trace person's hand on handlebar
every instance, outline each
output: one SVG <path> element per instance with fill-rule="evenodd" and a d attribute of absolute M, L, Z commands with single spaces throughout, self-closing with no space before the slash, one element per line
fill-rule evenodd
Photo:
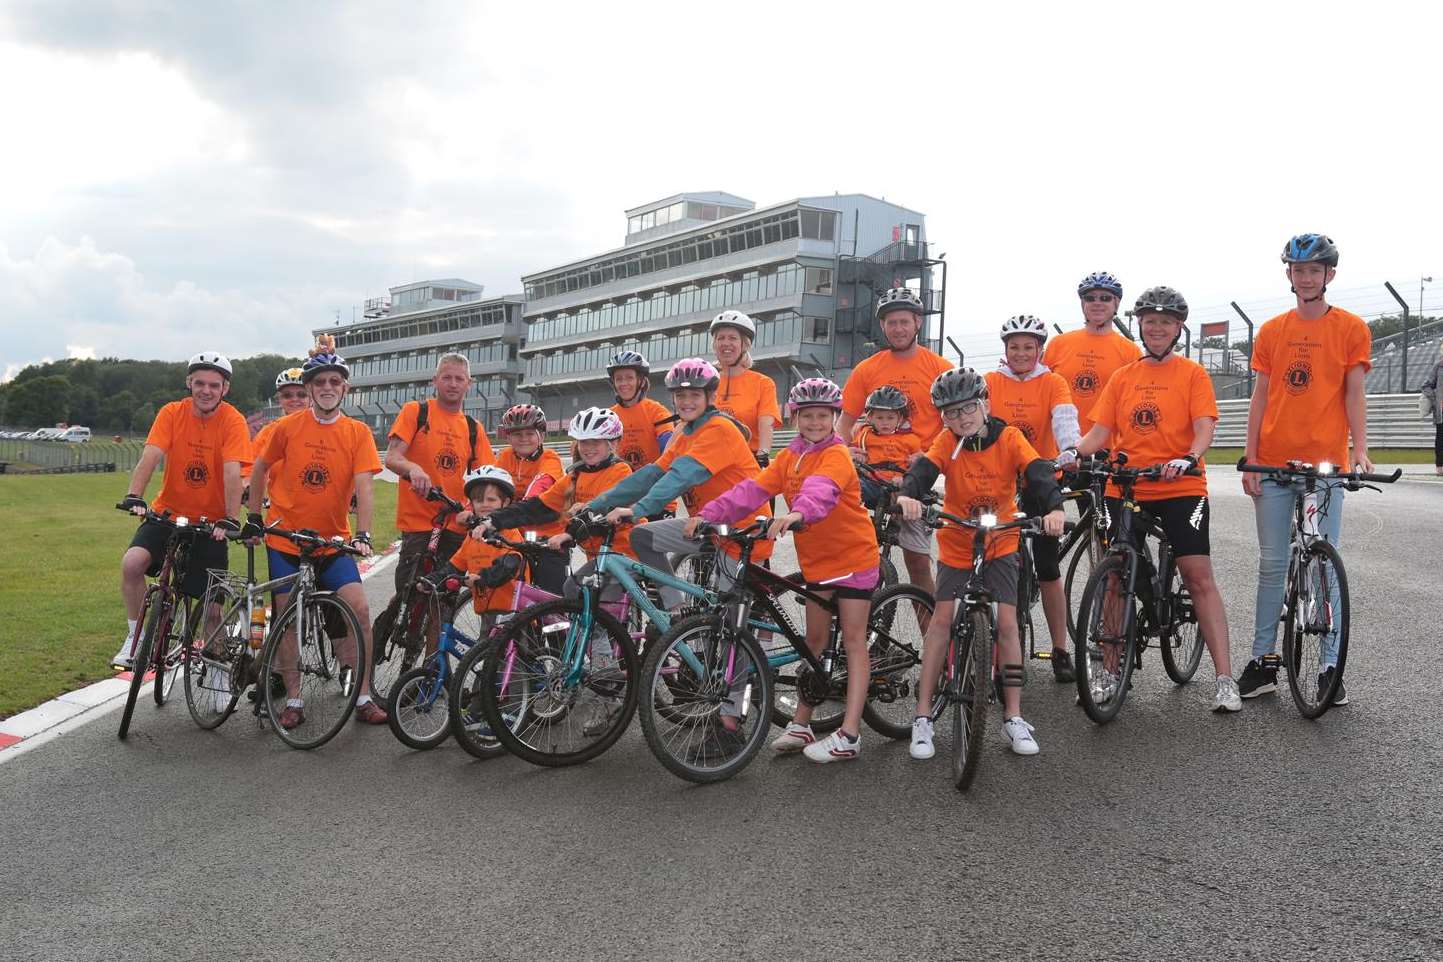
<path fill-rule="evenodd" d="M 617 525 L 629 520 L 633 517 L 633 510 L 629 507 L 618 507 L 609 512 L 606 516 L 606 521 L 610 524 Z"/>
<path fill-rule="evenodd" d="M 428 475 L 423 471 L 414 468 L 409 474 L 409 482 L 412 489 L 418 495 L 425 497 L 433 486 L 432 482 Z"/>
<path fill-rule="evenodd" d="M 216 541 L 223 541 L 229 538 L 238 537 L 242 529 L 241 523 L 236 519 L 228 517 L 218 520 L 212 527 L 211 537 Z"/>
<path fill-rule="evenodd" d="M 1078 463 L 1078 454 L 1076 448 L 1070 447 L 1059 452 L 1058 456 L 1055 460 L 1056 467 L 1061 470 L 1071 470 L 1076 468 Z"/>
<path fill-rule="evenodd" d="M 373 553 L 370 533 L 365 531 L 359 531 L 350 539 L 350 546 L 358 552 L 361 557 L 370 557 Z"/>
<path fill-rule="evenodd" d="M 1165 481 L 1172 481 L 1182 476 L 1189 470 L 1196 466 L 1197 460 L 1190 455 L 1172 459 L 1164 464 L 1161 471 L 1161 479 Z"/>
<path fill-rule="evenodd" d="M 910 521 L 919 520 L 922 516 L 923 506 L 921 501 L 904 495 L 896 498 L 896 505 L 904 519 Z"/>
<path fill-rule="evenodd" d="M 1263 475 L 1250 472 L 1240 472 L 1244 493 L 1255 499 L 1261 496 Z M 1245 454 L 1241 462 L 1252 462 L 1256 460 L 1254 456 L 1249 456 Z"/>
<path fill-rule="evenodd" d="M 789 530 L 795 524 L 802 522 L 802 517 L 800 513 L 793 511 L 774 518 L 768 525 L 765 537 L 770 540 L 777 540 L 781 535 Z"/>
<path fill-rule="evenodd" d="M 1041 518 L 1043 533 L 1051 537 L 1059 537 L 1064 533 L 1065 515 L 1061 508 L 1048 513 Z"/>
<path fill-rule="evenodd" d="M 1376 473 L 1376 468 L 1369 455 L 1367 449 L 1362 449 L 1353 451 L 1352 462 L 1352 470 L 1361 473 Z"/>
<path fill-rule="evenodd" d="M 853 445 L 849 445 L 848 450 L 853 460 L 860 463 L 865 463 L 866 456 L 864 451 L 860 447 Z"/>
<path fill-rule="evenodd" d="M 119 510 L 126 511 L 134 515 L 143 516 L 149 508 L 144 498 L 131 494 L 127 494 L 116 506 Z"/>
<path fill-rule="evenodd" d="M 549 537 L 545 543 L 549 547 L 555 550 L 565 550 L 573 541 L 571 535 L 565 533 L 561 533 Z"/>

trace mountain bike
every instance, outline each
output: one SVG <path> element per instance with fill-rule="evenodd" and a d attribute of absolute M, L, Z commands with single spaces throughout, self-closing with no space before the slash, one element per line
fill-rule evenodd
<path fill-rule="evenodd" d="M 1237 466 L 1240 472 L 1257 473 L 1291 488 L 1295 496 L 1283 609 L 1283 662 L 1287 669 L 1291 694 L 1300 713 L 1313 720 L 1322 716 L 1331 705 L 1344 676 L 1349 641 L 1350 603 L 1347 579 L 1340 552 L 1319 529 L 1318 514 L 1326 514 L 1334 491 L 1340 489 L 1355 492 L 1364 488 L 1381 492 L 1372 482 L 1394 484 L 1402 475 L 1400 468 L 1390 475 L 1360 472 L 1338 472 L 1333 465 L 1291 461 L 1283 468 L 1249 463 L 1242 459 Z"/>
<path fill-rule="evenodd" d="M 857 461 L 856 466 L 859 473 L 878 486 L 879 494 L 875 505 L 870 508 L 873 524 L 879 547 L 881 584 L 885 587 L 899 583 L 899 572 L 892 558 L 892 549 L 899 546 L 898 535 L 901 519 L 890 511 L 901 491 L 901 485 L 887 476 L 887 472 L 899 472 L 905 474 L 906 468 L 894 462 L 865 463 Z"/>

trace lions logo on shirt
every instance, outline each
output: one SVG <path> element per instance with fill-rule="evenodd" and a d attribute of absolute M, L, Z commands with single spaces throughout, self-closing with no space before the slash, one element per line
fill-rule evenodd
<path fill-rule="evenodd" d="M 1036 440 L 1036 431 L 1032 425 L 1020 420 L 1007 422 L 1012 426 L 1018 429 L 1029 442 L 1035 444 Z"/>
<path fill-rule="evenodd" d="M 984 514 L 996 514 L 996 501 L 989 497 L 979 497 L 969 501 L 965 508 L 964 517 L 975 519 Z"/>
<path fill-rule="evenodd" d="M 319 492 L 328 487 L 330 480 L 329 470 L 322 462 L 311 462 L 300 472 L 300 479 L 303 486 L 313 492 Z"/>
<path fill-rule="evenodd" d="M 1134 408 L 1130 416 L 1130 421 L 1132 428 L 1141 434 L 1149 434 L 1156 430 L 1161 417 L 1158 406 L 1150 402 L 1142 402 Z"/>
<path fill-rule="evenodd" d="M 1309 389 L 1313 376 L 1311 363 L 1300 359 L 1293 362 L 1287 369 L 1284 376 L 1287 391 L 1291 394 L 1298 395 L 1304 393 Z"/>
<path fill-rule="evenodd" d="M 1100 379 L 1095 369 L 1089 368 L 1083 368 L 1073 378 L 1073 390 L 1077 393 L 1088 397 L 1095 394 L 1099 386 Z"/>
<path fill-rule="evenodd" d="M 633 449 L 622 452 L 622 459 L 635 471 L 643 465 L 643 453 L 638 449 Z"/>
<path fill-rule="evenodd" d="M 186 484 L 192 488 L 203 488 L 209 480 L 209 469 L 204 460 L 196 459 L 189 462 L 184 469 L 183 476 Z"/>
<path fill-rule="evenodd" d="M 434 464 L 439 471 L 446 473 L 454 473 L 459 469 L 460 461 L 458 454 L 452 449 L 448 447 L 437 452 L 434 458 Z"/>

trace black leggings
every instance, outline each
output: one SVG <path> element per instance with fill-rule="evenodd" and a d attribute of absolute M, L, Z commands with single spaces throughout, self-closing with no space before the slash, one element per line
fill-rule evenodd
<path fill-rule="evenodd" d="M 1435 428 L 1435 467 L 1443 467 L 1443 423 L 1438 423 Z"/>

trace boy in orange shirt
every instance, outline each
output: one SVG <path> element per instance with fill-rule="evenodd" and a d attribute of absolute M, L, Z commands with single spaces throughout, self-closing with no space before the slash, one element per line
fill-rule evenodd
<path fill-rule="evenodd" d="M 1325 302 L 1326 286 L 1334 279 L 1339 253 L 1330 237 L 1306 233 L 1290 239 L 1281 257 L 1296 300 L 1295 308 L 1266 322 L 1258 333 L 1251 361 L 1256 380 L 1249 410 L 1244 460 L 1282 467 L 1291 459 L 1316 464 L 1326 461 L 1346 470 L 1349 465 L 1365 473 L 1375 470 L 1368 451 L 1364 378 L 1371 365 L 1371 333 L 1360 317 Z M 1294 498 L 1291 488 L 1253 473 L 1243 473 L 1243 488 L 1254 500 L 1260 552 L 1252 656 L 1239 681 L 1243 699 L 1275 691 L 1280 660 L 1274 653 L 1279 616 L 1282 610 Z M 1318 529 L 1335 546 L 1339 545 L 1344 490 L 1335 486 L 1326 505 L 1319 504 Z M 1320 671 L 1324 676 L 1336 667 L 1336 634 L 1325 639 Z M 1349 703 L 1340 679 L 1332 702 L 1335 706 Z M 1352 458 L 1348 452 L 1349 435 L 1352 440 Z"/>
<path fill-rule="evenodd" d="M 1153 287 L 1142 294 L 1133 308 L 1146 351 L 1145 357 L 1116 371 L 1093 407 L 1094 425 L 1077 446 L 1076 453 L 1084 457 L 1107 447 L 1126 454 L 1132 467 L 1164 466 L 1161 480 L 1138 480 L 1135 489 L 1136 500 L 1160 524 L 1168 540 L 1197 615 L 1199 628 L 1218 674 L 1212 711 L 1233 713 L 1242 709 L 1237 686 L 1231 674 L 1227 620 L 1210 559 L 1207 487 L 1201 459 L 1213 440 L 1218 412 L 1210 377 L 1199 364 L 1174 352 L 1189 310 L 1183 296 L 1169 287 Z M 1106 701 L 1108 680 L 1093 680 L 1093 689 Z M 1109 496 L 1111 517 L 1120 517 L 1121 503 Z M 1198 476 L 1185 473 L 1196 466 Z"/>
<path fill-rule="evenodd" d="M 910 464 L 914 455 L 921 453 L 922 445 L 917 436 L 909 430 L 902 430 L 907 425 L 908 397 L 893 385 L 882 385 L 868 395 L 864 407 L 864 417 L 853 434 L 850 444 L 861 452 L 861 462 L 875 468 L 879 465 L 889 463 L 899 465 L 905 470 Z M 863 502 L 866 507 L 875 508 L 882 493 L 878 484 L 870 478 L 862 477 L 860 482 Z M 880 468 L 877 473 L 894 482 L 902 476 L 903 472 Z"/>
<path fill-rule="evenodd" d="M 467 473 L 464 479 L 464 490 L 474 516 L 482 521 L 442 568 L 423 579 L 429 589 L 467 587 L 471 589 L 474 610 L 478 613 L 506 612 L 514 609 L 514 582 L 525 575 L 524 558 L 515 550 L 485 541 L 484 536 L 498 526 L 486 523 L 488 519 L 512 504 L 516 489 L 515 481 L 505 469 L 494 465 L 484 465 Z M 502 524 L 501 535 L 509 540 L 520 541 L 523 534 Z"/>
<path fill-rule="evenodd" d="M 965 519 L 987 512 L 1009 520 L 1014 510 L 1019 474 L 1046 512 L 1043 518 L 1045 534 L 1059 536 L 1063 527 L 1062 496 L 1055 483 L 1052 463 L 1040 459 L 1020 431 L 989 415 L 987 382 L 972 369 L 952 369 L 939 376 L 931 387 L 931 400 L 946 427 L 904 478 L 904 495 L 897 500 L 904 518 L 920 520 L 923 510 L 920 495 L 931 490 L 939 474 L 945 478 L 944 510 Z M 924 636 L 924 651 L 910 754 L 919 761 L 933 757 L 932 699 L 942 670 L 957 601 L 964 595 L 972 574 L 972 532 L 949 525 L 938 532 L 939 558 L 936 605 Z M 996 622 L 1005 714 L 1004 737 L 1016 755 L 1034 755 L 1040 750 L 1032 732 L 1036 730 L 1020 716 L 1022 654 L 1016 608 L 1019 571 L 1017 530 L 1009 530 L 990 539 L 986 549 L 986 565 L 981 576 L 996 602 Z"/>
<path fill-rule="evenodd" d="M 739 522 L 778 494 L 785 498 L 789 511 L 773 519 L 767 535 L 774 540 L 799 521 L 807 526 L 794 535 L 798 560 L 809 590 L 825 597 L 835 595 L 847 660 L 848 679 L 845 716 L 839 729 L 818 743 L 809 723 L 814 706 L 799 701 L 794 720 L 772 744 L 777 752 L 803 751 L 810 760 L 821 763 L 855 759 L 860 753 L 860 723 L 870 680 L 866 629 L 871 597 L 879 582 L 878 544 L 871 520 L 860 502 L 860 482 L 851 458 L 834 425 L 841 408 L 842 389 L 825 378 L 807 378 L 790 389 L 788 403 L 799 435 L 755 478 L 744 480 L 702 507 L 698 517 L 688 519 L 686 531 L 691 536 L 702 519 L 714 524 Z M 818 656 L 826 645 L 832 617 L 829 611 L 810 601 L 806 605 L 806 644 Z"/>
<path fill-rule="evenodd" d="M 498 429 L 510 444 L 497 455 L 496 464 L 513 478 L 514 486 L 521 498 L 537 497 L 553 487 L 565 474 L 559 455 L 542 445 L 546 419 L 542 408 L 529 404 L 517 404 L 503 412 Z M 554 594 L 560 594 L 566 578 L 567 560 L 566 554 L 559 553 L 534 560 L 530 578 L 537 587 Z M 564 523 L 552 521 L 538 524 L 535 529 L 540 537 L 549 538 L 564 532 Z"/>

